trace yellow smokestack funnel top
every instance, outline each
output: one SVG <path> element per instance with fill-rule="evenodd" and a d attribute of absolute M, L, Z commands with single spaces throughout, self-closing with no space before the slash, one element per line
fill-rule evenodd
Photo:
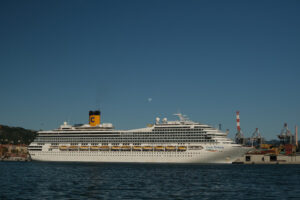
<path fill-rule="evenodd" d="M 100 116 L 101 112 L 98 110 L 96 111 L 89 111 L 89 125 L 92 126 L 96 126 L 100 124 Z"/>

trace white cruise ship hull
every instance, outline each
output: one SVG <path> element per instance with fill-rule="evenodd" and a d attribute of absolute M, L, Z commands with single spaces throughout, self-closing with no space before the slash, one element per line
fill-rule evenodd
<path fill-rule="evenodd" d="M 123 151 L 58 151 L 39 151 L 41 152 L 34 151 L 30 152 L 32 160 L 39 161 L 47 161 L 80 162 L 100 162 L 123 163 L 203 163 L 230 164 L 238 158 L 242 156 L 252 148 L 240 147 L 226 147 L 221 151 L 209 151 L 204 149 L 197 151 L 192 150 L 183 152 L 160 152 L 152 151 L 148 152 L 144 151 L 129 151 L 131 152 Z"/>
<path fill-rule="evenodd" d="M 100 123 L 100 111 L 89 111 L 89 124 L 71 126 L 66 122 L 57 129 L 46 131 L 39 131 L 37 137 L 28 147 L 32 160 L 41 161 L 83 162 L 116 162 L 120 163 L 124 162 L 129 163 L 231 163 L 248 152 L 252 148 L 246 148 L 234 143 L 231 139 L 227 138 L 228 133 L 225 133 L 220 130 L 208 125 L 199 123 L 186 119 L 184 115 L 178 113 L 179 121 L 168 121 L 165 117 L 161 123 L 159 118 L 156 118 L 156 122 L 144 128 L 128 130 L 115 130 L 111 123 Z"/>

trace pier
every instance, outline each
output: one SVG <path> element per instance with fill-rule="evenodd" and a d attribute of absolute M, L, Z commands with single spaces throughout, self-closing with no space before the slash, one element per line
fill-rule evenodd
<path fill-rule="evenodd" d="M 300 164 L 300 154 L 294 155 L 261 155 L 247 154 L 242 157 L 238 158 L 233 164 Z"/>

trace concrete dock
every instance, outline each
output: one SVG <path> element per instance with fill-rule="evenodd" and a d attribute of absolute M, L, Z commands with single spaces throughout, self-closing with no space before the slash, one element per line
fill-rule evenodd
<path fill-rule="evenodd" d="M 238 158 L 233 164 L 300 164 L 300 154 L 290 155 L 285 155 L 259 154 L 247 154 L 242 157 Z"/>

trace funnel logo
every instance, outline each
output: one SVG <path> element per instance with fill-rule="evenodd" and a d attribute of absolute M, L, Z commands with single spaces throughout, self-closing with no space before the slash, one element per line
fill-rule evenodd
<path fill-rule="evenodd" d="M 95 118 L 93 117 L 91 117 L 90 120 L 92 123 L 95 123 Z"/>

